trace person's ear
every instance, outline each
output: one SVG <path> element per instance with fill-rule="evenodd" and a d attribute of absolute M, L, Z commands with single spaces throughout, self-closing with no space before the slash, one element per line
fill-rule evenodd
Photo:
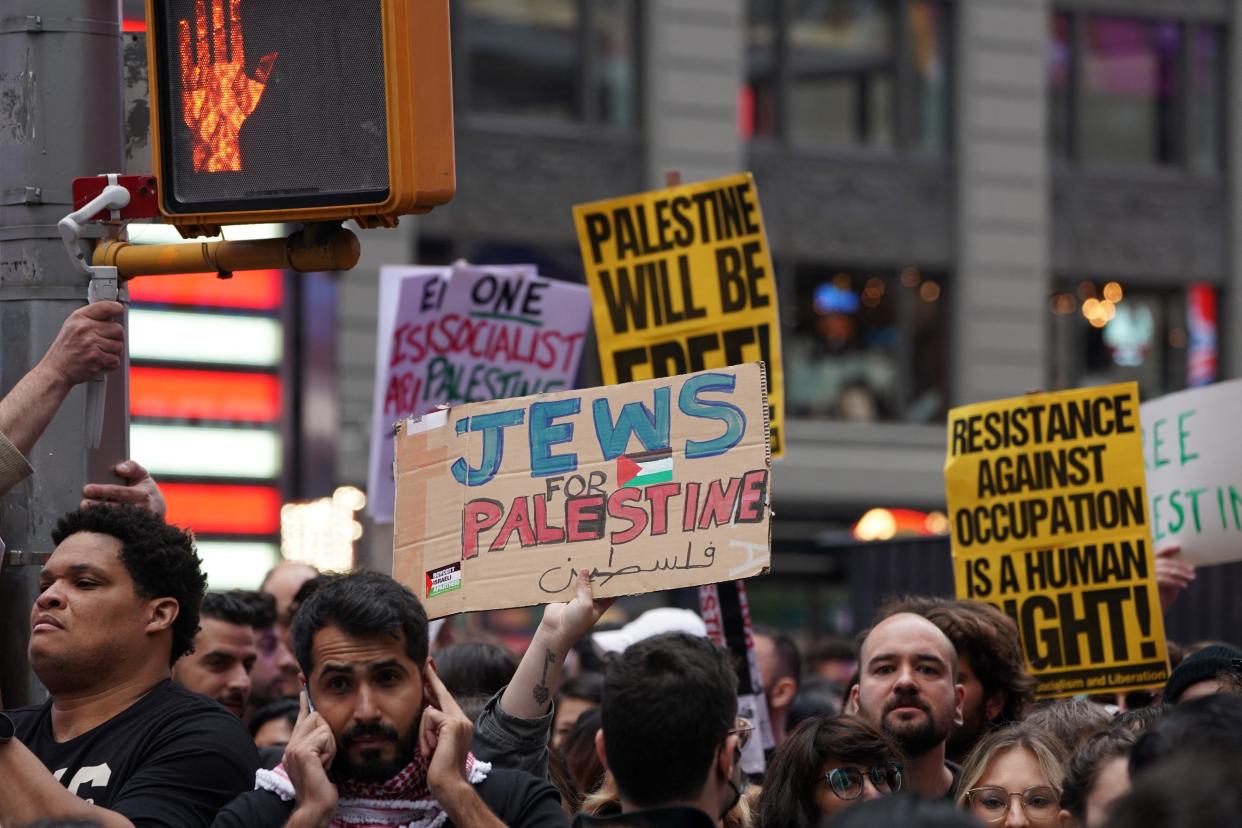
<path fill-rule="evenodd" d="M 1076 824 L 1076 822 L 1068 811 L 1062 808 L 1057 815 L 1057 821 L 1061 828 L 1070 828 Z"/>
<path fill-rule="evenodd" d="M 728 780 L 732 778 L 734 771 L 734 764 L 739 760 L 740 747 L 737 734 L 731 733 L 725 739 L 718 750 L 716 757 L 715 766 L 721 780 Z"/>
<path fill-rule="evenodd" d="M 604 733 L 602 727 L 595 732 L 595 750 L 603 768 L 606 772 L 610 770 L 606 751 Z"/>
<path fill-rule="evenodd" d="M 850 690 L 845 712 L 852 714 L 857 714 L 860 712 L 859 689 L 859 684 L 855 683 Z"/>
<path fill-rule="evenodd" d="M 1005 707 L 1006 699 L 1006 692 L 1002 689 L 998 689 L 986 699 L 984 706 L 985 717 L 988 722 L 994 721 L 1001 713 Z"/>
<path fill-rule="evenodd" d="M 788 707 L 796 695 L 798 687 L 796 681 L 790 677 L 783 677 L 775 682 L 770 694 L 770 706 L 777 709 L 783 709 Z"/>
<path fill-rule="evenodd" d="M 148 601 L 148 618 L 145 630 L 149 633 L 157 633 L 170 628 L 179 614 L 179 602 L 173 597 L 163 597 Z"/>
<path fill-rule="evenodd" d="M 964 685 L 957 683 L 954 685 L 955 701 L 955 711 L 954 724 L 959 727 L 964 724 L 964 704 L 965 692 Z"/>

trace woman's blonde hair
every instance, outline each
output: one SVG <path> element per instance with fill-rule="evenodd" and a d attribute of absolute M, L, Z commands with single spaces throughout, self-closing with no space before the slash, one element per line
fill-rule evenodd
<path fill-rule="evenodd" d="M 1024 748 L 1032 753 L 1049 784 L 1059 795 L 1063 789 L 1067 760 L 1063 747 L 1046 733 L 1022 723 L 1018 723 L 994 731 L 983 738 L 970 753 L 964 763 L 958 781 L 956 804 L 960 807 L 966 807 L 969 791 L 977 786 L 992 762 L 1000 753 L 1016 748 Z"/>

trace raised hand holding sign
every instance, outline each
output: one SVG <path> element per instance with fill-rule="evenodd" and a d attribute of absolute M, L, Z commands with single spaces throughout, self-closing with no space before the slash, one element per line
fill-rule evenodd
<path fill-rule="evenodd" d="M 179 20 L 179 48 L 181 68 L 183 117 L 193 136 L 193 167 L 196 172 L 241 171 L 239 139 L 241 126 L 257 106 L 279 53 L 273 52 L 262 57 L 255 69 L 255 78 L 245 75 L 245 54 L 238 0 L 212 0 L 211 16 L 207 14 L 205 0 L 195 0 L 195 36 L 192 49 L 189 21 Z M 226 35 L 225 10 L 228 4 L 228 31 Z"/>

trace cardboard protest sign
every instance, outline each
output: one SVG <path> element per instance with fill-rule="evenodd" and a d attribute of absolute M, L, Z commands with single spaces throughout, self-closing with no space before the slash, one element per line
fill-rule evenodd
<path fill-rule="evenodd" d="M 739 579 L 768 570 L 770 552 L 769 511 L 770 462 L 764 371 L 759 362 L 659 380 L 456 406 L 404 422 L 398 434 L 393 576 L 417 592 L 432 619 L 457 612 L 535 605 L 573 598 L 577 569 L 589 569 L 597 598 Z"/>
<path fill-rule="evenodd" d="M 776 284 L 753 177 L 746 173 L 697 184 L 678 186 L 574 207 L 575 223 L 594 308 L 594 318 L 604 384 L 681 374 L 762 359 L 768 376 L 773 456 L 783 456 L 784 402 Z"/>
<path fill-rule="evenodd" d="M 584 286 L 542 278 L 531 265 L 481 267 L 460 263 L 449 268 L 385 269 L 399 283 L 399 298 L 393 305 L 388 281 L 381 281 L 381 328 L 377 351 L 377 372 L 369 504 L 373 519 L 386 522 L 392 520 L 392 441 L 394 424 L 403 417 L 423 415 L 441 405 L 505 398 L 572 387 L 578 370 L 590 312 L 590 295 Z"/>
<path fill-rule="evenodd" d="M 1147 521 L 1137 385 L 1132 383 L 1015 398 L 961 407 L 949 411 L 949 443 L 945 470 L 957 597 L 985 601 L 1005 611 L 1017 622 L 1029 669 L 1038 680 L 1037 695 L 1042 698 L 1160 686 L 1168 679 L 1168 663 Z"/>
<path fill-rule="evenodd" d="M 1156 548 L 1170 544 L 1181 545 L 1180 559 L 1197 564 L 1214 564 L 1242 560 L 1242 445 L 1234 433 L 1238 412 L 1242 410 L 1242 379 L 1168 395 L 1142 405 L 1144 455 L 1153 539 Z"/>

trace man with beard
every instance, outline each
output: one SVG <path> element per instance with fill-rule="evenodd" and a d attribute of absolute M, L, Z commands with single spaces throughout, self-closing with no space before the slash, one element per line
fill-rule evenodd
<path fill-rule="evenodd" d="M 171 671 L 173 680 L 187 689 L 214 699 L 239 718 L 243 716 L 251 691 L 250 673 L 257 658 L 254 625 L 256 621 L 254 607 L 243 591 L 227 593 L 209 593 L 204 597 L 200 612 L 200 627 L 194 639 L 192 652 L 178 660 Z"/>
<path fill-rule="evenodd" d="M 1022 719 L 1033 698 L 1035 681 L 1026 670 L 1018 629 L 1012 619 L 1000 610 L 983 602 L 924 596 L 908 596 L 888 602 L 880 611 L 881 618 L 904 612 L 923 616 L 940 628 L 953 644 L 958 660 L 958 682 L 964 687 L 963 723 L 951 732 L 946 748 L 947 757 L 954 762 L 962 762 L 979 739 L 992 729 Z"/>
<path fill-rule="evenodd" d="M 279 699 L 296 696 L 299 688 L 298 665 L 291 649 L 287 646 L 278 622 L 275 601 L 271 595 L 260 591 L 247 593 L 255 616 L 255 630 L 257 657 L 251 675 L 251 694 L 246 716 L 247 721 L 259 708 Z"/>
<path fill-rule="evenodd" d="M 785 739 L 789 709 L 798 692 L 802 673 L 802 661 L 797 646 L 787 633 L 771 627 L 756 625 L 753 630 L 754 651 L 759 668 L 768 709 L 774 743 L 774 747 L 779 748 Z"/>
<path fill-rule="evenodd" d="M 218 815 L 215 824 L 227 828 L 282 826 L 435 825 L 482 828 L 566 825 L 566 818 L 554 787 L 521 771 L 494 768 L 468 754 L 473 728 L 437 676 L 428 652 L 428 625 L 424 609 L 411 592 L 386 575 L 362 572 L 343 576 L 324 585 L 305 602 L 294 619 L 293 636 L 303 684 L 300 715 L 280 766 L 256 774 L 256 789 L 238 797 Z"/>
<path fill-rule="evenodd" d="M 51 536 L 57 546 L 40 574 L 40 593 L 32 608 L 29 656 L 34 672 L 51 693 L 48 702 L 0 715 L 0 824 L 17 827 L 41 819 L 123 828 L 137 826 L 207 826 L 220 808 L 251 785 L 259 757 L 239 719 L 218 705 L 169 681 L 170 666 L 191 649 L 206 581 L 190 536 L 149 512 L 125 506 L 84 508 L 61 518 Z"/>
<path fill-rule="evenodd" d="M 909 783 L 906 789 L 931 798 L 952 797 L 959 768 L 946 760 L 946 741 L 955 726 L 961 726 L 964 689 L 957 679 L 957 657 L 952 643 L 937 626 L 925 618 L 909 613 L 898 613 L 882 620 L 868 632 L 861 645 L 859 682 L 851 691 L 850 707 L 895 738 L 907 756 L 906 771 Z"/>

